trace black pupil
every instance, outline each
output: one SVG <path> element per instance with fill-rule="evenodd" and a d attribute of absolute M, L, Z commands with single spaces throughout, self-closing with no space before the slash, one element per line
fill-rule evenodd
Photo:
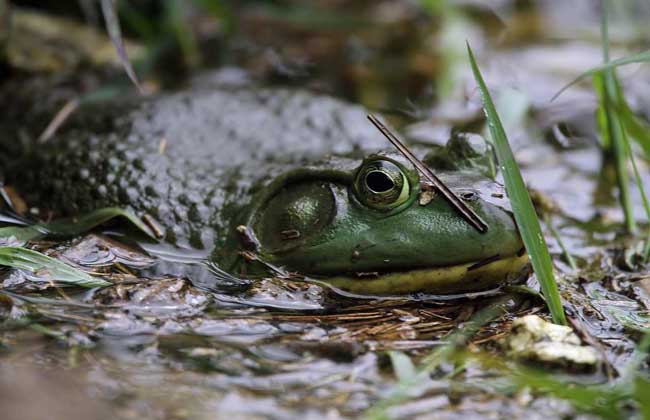
<path fill-rule="evenodd" d="M 394 188 L 395 185 L 393 181 L 388 175 L 383 172 L 378 171 L 374 171 L 369 173 L 366 177 L 366 184 L 369 189 L 376 193 L 381 193 L 389 191 Z"/>

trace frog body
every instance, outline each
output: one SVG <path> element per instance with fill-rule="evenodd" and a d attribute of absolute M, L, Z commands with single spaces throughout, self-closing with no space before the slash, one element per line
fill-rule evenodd
<path fill-rule="evenodd" d="M 141 100 L 128 100 L 79 110 L 54 137 L 43 144 L 33 141 L 16 142 L 10 123 L 2 122 L 5 134 L 0 141 L 7 153 L 0 158 L 6 183 L 16 187 L 28 202 L 61 216 L 79 215 L 106 206 L 121 206 L 140 216 L 149 216 L 162 228 L 163 240 L 177 246 L 208 250 L 213 261 L 230 272 L 243 268 L 241 230 L 245 226 L 260 260 L 327 282 L 339 288 L 363 294 L 470 291 L 493 286 L 518 273 L 528 263 L 502 187 L 479 171 L 458 163 L 464 155 L 449 148 L 469 145 L 458 139 L 429 157 L 430 165 L 489 225 L 487 233 L 480 233 L 470 225 L 441 197 L 423 188 L 417 171 L 399 155 L 385 151 L 387 143 L 367 121 L 363 108 L 328 97 L 297 90 L 228 88 L 195 89 Z M 469 161 L 473 168 L 483 160 L 472 152 Z"/>

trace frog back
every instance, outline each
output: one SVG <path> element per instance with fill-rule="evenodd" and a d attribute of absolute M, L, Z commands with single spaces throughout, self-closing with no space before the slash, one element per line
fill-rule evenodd
<path fill-rule="evenodd" d="M 129 209 L 139 216 L 148 214 L 160 224 L 168 241 L 206 248 L 225 231 L 235 215 L 249 203 L 252 190 L 282 168 L 290 168 L 331 154 L 362 155 L 383 146 L 383 141 L 366 122 L 364 109 L 336 99 L 307 92 L 282 89 L 221 89 L 199 89 L 144 99 L 126 98 L 117 102 L 84 106 L 65 122 L 56 135 L 44 142 L 38 142 L 33 135 L 27 138 L 5 122 L 0 144 L 6 151 L 2 159 L 5 182 L 16 186 L 28 203 L 58 215 L 74 215 L 109 206 L 118 206 Z"/>

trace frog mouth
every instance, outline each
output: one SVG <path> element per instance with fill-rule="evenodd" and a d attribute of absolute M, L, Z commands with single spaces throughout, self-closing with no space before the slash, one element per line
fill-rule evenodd
<path fill-rule="evenodd" d="M 322 280 L 327 284 L 345 291 L 362 295 L 379 295 L 422 292 L 441 294 L 478 291 L 496 287 L 513 280 L 519 276 L 528 264 L 529 260 L 527 254 L 523 252 L 516 255 L 502 258 L 494 257 L 479 261 L 449 266 L 444 266 L 411 270 L 407 271 L 382 273 L 370 277 L 336 276 Z"/>

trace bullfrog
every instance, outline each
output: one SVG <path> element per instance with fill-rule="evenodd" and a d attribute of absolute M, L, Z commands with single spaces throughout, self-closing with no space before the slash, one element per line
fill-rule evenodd
<path fill-rule="evenodd" d="M 390 150 L 386 140 L 367 122 L 364 108 L 327 96 L 294 89 L 215 85 L 145 98 L 128 98 L 82 107 L 46 142 L 37 142 L 34 135 L 17 132 L 15 121 L 1 121 L 2 170 L 5 183 L 17 189 L 31 207 L 38 206 L 41 215 L 74 216 L 103 207 L 118 206 L 155 221 L 160 228 L 161 240 L 177 247 L 204 250 L 211 261 L 232 274 L 251 276 L 264 274 L 269 266 L 319 279 L 336 288 L 359 294 L 442 293 L 470 292 L 496 286 L 520 273 L 528 261 L 502 187 L 488 176 L 487 147 L 475 136 L 456 135 L 443 147 L 416 147 L 412 148 L 489 226 L 484 234 L 475 229 L 419 178 L 418 172 L 407 160 Z M 241 258 L 247 253 L 257 258 Z"/>

